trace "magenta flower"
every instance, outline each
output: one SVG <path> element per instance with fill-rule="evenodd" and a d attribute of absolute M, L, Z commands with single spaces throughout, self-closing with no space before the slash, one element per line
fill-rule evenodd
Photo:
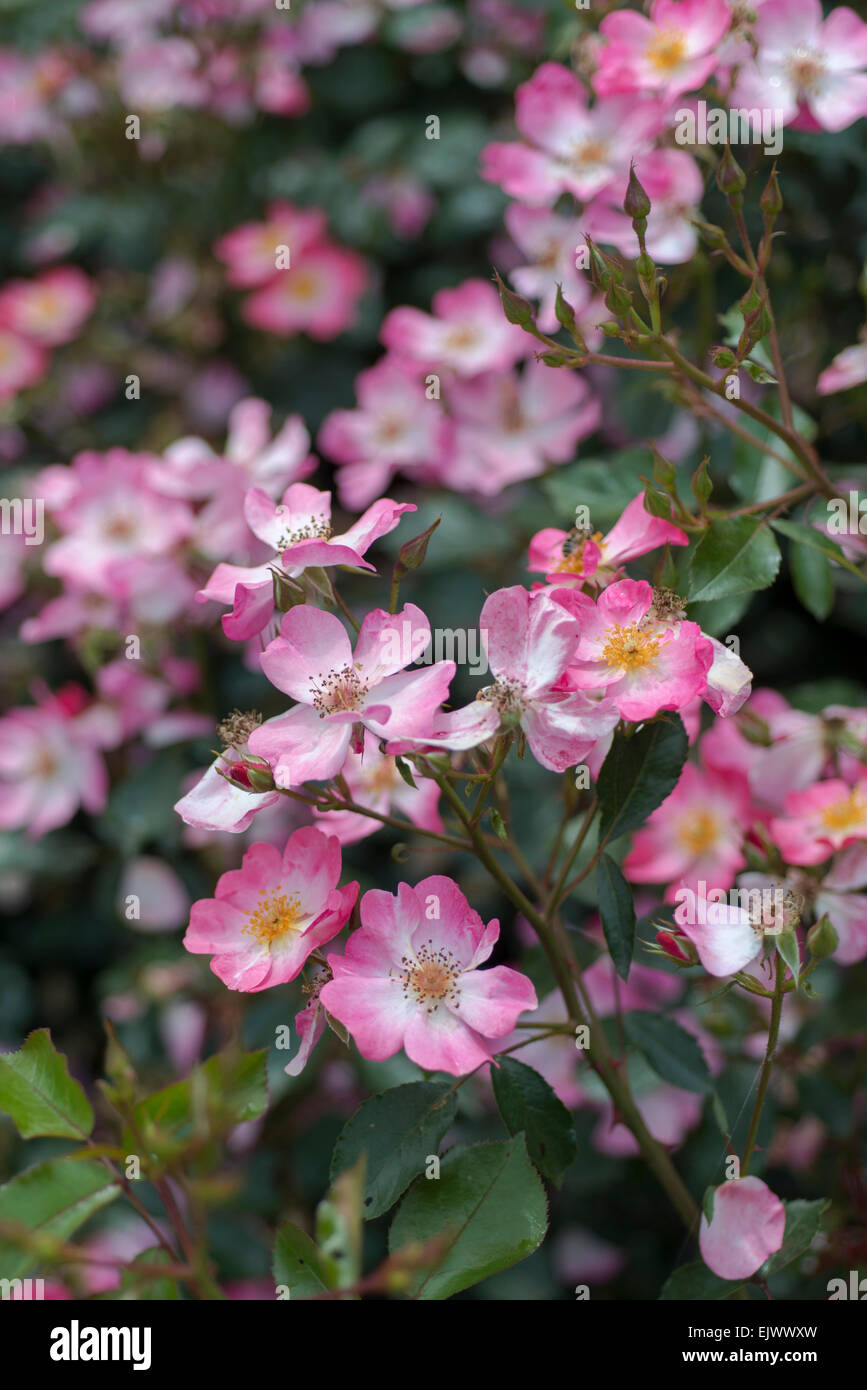
<path fill-rule="evenodd" d="M 476 746 L 503 731 L 520 726 L 537 761 L 547 769 L 560 773 L 582 761 L 598 741 L 612 732 L 619 719 L 612 701 L 589 699 L 583 692 L 569 691 L 559 686 L 573 658 L 580 630 L 578 622 L 548 593 L 529 594 L 521 585 L 495 591 L 485 602 L 479 619 L 494 683 L 480 690 L 473 705 L 439 715 L 419 741 L 430 747 L 464 749 Z M 405 745 L 388 743 L 391 752 Z"/>
<path fill-rule="evenodd" d="M 702 1215 L 699 1237 L 700 1250 L 705 1263 L 720 1278 L 730 1280 L 751 1278 L 770 1256 L 781 1248 L 785 1234 L 786 1214 L 784 1204 L 760 1179 L 751 1176 L 725 1182 L 714 1191 L 711 1221 Z"/>
<path fill-rule="evenodd" d="M 614 180 L 627 178 L 630 160 L 650 148 L 663 127 L 665 109 L 656 101 L 617 98 L 589 105 L 586 89 L 576 75 L 560 63 L 546 62 L 515 92 L 516 124 L 526 143 L 491 143 L 482 154 L 482 178 L 500 185 L 507 194 L 526 204 L 551 206 L 562 193 L 570 193 L 581 202 L 591 198 Z"/>
<path fill-rule="evenodd" d="M 321 209 L 301 209 L 284 200 L 269 204 L 265 221 L 245 223 L 233 229 L 220 238 L 214 248 L 214 253 L 227 267 L 227 282 L 235 288 L 251 288 L 260 286 L 274 277 L 277 247 L 287 245 L 291 252 L 299 252 L 322 241 L 327 232 L 327 216 Z"/>
<path fill-rule="evenodd" d="M 361 901 L 361 928 L 350 936 L 343 956 L 328 956 L 334 977 L 320 992 L 321 1003 L 351 1032 L 362 1055 L 370 1060 L 384 1060 L 404 1048 L 408 1057 L 423 1069 L 464 1075 L 494 1057 L 487 1041 L 504 1038 L 514 1027 L 520 1013 L 537 1008 L 537 996 L 529 979 L 510 968 L 499 965 L 483 972 L 478 968 L 488 959 L 500 934 L 496 919 L 485 925 L 452 879 L 434 875 L 413 886 L 401 882 L 396 895 L 371 889 Z"/>
<path fill-rule="evenodd" d="M 867 838 L 867 778 L 863 778 L 852 788 L 842 779 L 835 778 L 815 784 L 803 791 L 792 791 L 785 798 L 785 816 L 771 819 L 771 833 L 787 863 L 806 866 L 822 863 L 835 850 L 841 849 Z"/>
<path fill-rule="evenodd" d="M 375 572 L 374 566 L 362 558 L 369 545 L 395 528 L 404 512 L 417 510 L 413 503 L 397 504 L 386 498 L 376 502 L 344 533 L 334 536 L 331 527 L 331 494 L 298 482 L 287 489 L 279 506 L 260 488 L 248 489 L 244 501 L 244 516 L 253 535 L 272 548 L 273 556 L 258 566 L 248 567 L 219 563 L 204 588 L 195 595 L 199 602 L 212 600 L 232 606 L 233 612 L 223 616 L 222 625 L 227 637 L 237 641 L 245 641 L 263 629 L 272 618 L 275 572 L 296 580 L 308 567 L 349 566 Z"/>
<path fill-rule="evenodd" d="M 728 889 L 745 862 L 741 846 L 754 817 L 746 780 L 732 771 L 724 773 L 687 763 L 675 788 L 634 836 L 632 847 L 623 864 L 624 873 L 633 882 L 667 884 L 665 900 L 674 903 L 678 884 L 695 890 L 701 880 L 714 888 Z"/>
<path fill-rule="evenodd" d="M 332 939 L 348 921 L 358 893 L 357 882 L 337 888 L 341 872 L 341 853 L 338 840 L 306 826 L 291 834 L 282 854 L 271 844 L 255 844 L 245 853 L 241 869 L 222 874 L 217 885 L 215 898 L 198 900 L 192 907 L 184 944 L 191 953 L 212 955 L 211 970 L 230 988 L 253 993 L 295 979 L 311 953 Z"/>
<path fill-rule="evenodd" d="M 528 353 L 530 341 L 520 328 L 506 321 L 496 289 L 486 281 L 470 279 L 453 289 L 443 289 L 432 297 L 432 315 L 413 307 L 402 306 L 391 311 L 382 323 L 381 340 L 389 350 L 433 370 L 448 368 L 462 376 L 474 376 L 484 371 L 508 368 Z"/>
<path fill-rule="evenodd" d="M 659 601 L 649 583 L 624 579 L 606 588 L 595 602 L 588 596 L 574 590 L 557 590 L 557 600 L 580 620 L 580 634 L 574 659 L 566 675 L 569 689 L 604 689 L 622 717 L 633 722 L 648 719 L 664 709 L 680 709 L 706 688 L 708 672 L 714 659 L 714 649 L 697 624 L 657 615 Z"/>
<path fill-rule="evenodd" d="M 826 914 L 838 937 L 838 945 L 833 958 L 840 964 L 852 964 L 867 957 L 867 894 L 860 890 L 867 888 L 867 844 L 857 842 L 837 856 L 820 884 L 813 906 L 817 920 Z"/>
<path fill-rule="evenodd" d="M 299 702 L 290 712 L 267 722 L 250 735 L 249 749 L 271 765 L 276 786 L 289 788 L 309 779 L 329 779 L 341 771 L 351 746 L 361 749 L 361 730 L 366 727 L 380 738 L 412 737 L 425 734 L 437 709 L 445 698 L 456 667 L 453 661 L 439 662 L 413 672 L 402 669 L 421 655 L 430 640 L 430 626 L 423 612 L 410 603 L 395 615 L 376 609 L 365 617 L 353 652 L 346 631 L 336 616 L 309 605 L 296 606 L 284 616 L 280 636 L 270 643 L 261 658 L 262 669 L 273 684 Z"/>
<path fill-rule="evenodd" d="M 32 342 L 0 327 L 0 402 L 8 399 L 41 380 L 47 368 L 48 360 L 45 352 Z"/>
<path fill-rule="evenodd" d="M 817 390 L 819 394 L 826 395 L 849 389 L 867 381 L 867 340 L 847 347 L 835 356 L 831 363 L 820 375 L 817 382 Z"/>
<path fill-rule="evenodd" d="M 528 555 L 528 570 L 543 573 L 548 583 L 560 585 L 581 584 L 592 579 L 595 584 L 603 586 L 619 575 L 623 564 L 665 544 L 684 546 L 688 544 L 688 536 L 670 521 L 652 515 L 644 508 L 644 494 L 640 493 L 629 503 L 612 529 L 604 537 L 601 532 L 578 535 L 554 528 L 546 528 L 535 534 L 530 543 Z"/>
<path fill-rule="evenodd" d="M 616 10 L 603 18 L 598 30 L 605 41 L 598 53 L 598 68 L 592 79 L 594 88 L 600 96 L 630 93 L 656 92 L 669 100 L 685 92 L 699 89 L 715 69 L 715 50 L 731 24 L 731 11 L 725 0 L 653 0 L 649 18 L 630 9 Z"/>

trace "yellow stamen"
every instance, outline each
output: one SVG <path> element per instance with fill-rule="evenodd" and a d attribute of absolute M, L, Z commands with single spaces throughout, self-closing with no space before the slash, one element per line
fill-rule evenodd
<path fill-rule="evenodd" d="M 300 930 L 300 923 L 305 914 L 302 909 L 299 896 L 295 894 L 290 897 L 284 894 L 269 897 L 264 892 L 260 895 L 261 901 L 259 908 L 246 913 L 248 920 L 242 931 L 255 937 L 263 945 L 269 946 L 289 932 Z"/>
<path fill-rule="evenodd" d="M 660 648 L 660 638 L 648 632 L 642 632 L 638 623 L 632 623 L 624 626 L 615 625 L 608 630 L 608 638 L 602 650 L 602 655 L 610 666 L 624 666 L 631 670 L 654 664 Z"/>
<path fill-rule="evenodd" d="M 853 830 L 864 823 L 867 813 L 867 804 L 857 790 L 853 790 L 849 796 L 828 805 L 821 812 L 821 822 L 824 827 L 833 831 L 842 831 Z"/>
<path fill-rule="evenodd" d="M 687 57 L 687 46 L 683 33 L 678 30 L 665 30 L 654 36 L 647 48 L 645 55 L 652 68 L 662 75 L 673 72 Z"/>
<path fill-rule="evenodd" d="M 717 840 L 719 832 L 719 821 L 713 814 L 705 810 L 700 810 L 691 814 L 689 818 L 682 821 L 677 826 L 676 837 L 680 845 L 690 853 L 696 855 L 704 854 L 713 848 Z"/>

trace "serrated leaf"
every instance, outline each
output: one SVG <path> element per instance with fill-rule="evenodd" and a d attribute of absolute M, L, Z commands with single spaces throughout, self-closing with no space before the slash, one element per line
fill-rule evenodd
<path fill-rule="evenodd" d="M 272 1269 L 275 1285 L 289 1288 L 290 1299 L 304 1299 L 325 1291 L 330 1287 L 321 1253 L 311 1237 L 291 1222 L 285 1222 L 278 1228 L 272 1260 Z"/>
<path fill-rule="evenodd" d="M 714 520 L 697 545 L 688 568 L 688 600 L 704 602 L 767 588 L 774 582 L 780 568 L 781 556 L 776 541 L 763 520 L 751 517 L 728 517 Z"/>
<path fill-rule="evenodd" d="M 510 1140 L 451 1150 L 442 1161 L 439 1179 L 418 1178 L 406 1195 L 390 1229 L 389 1248 L 392 1253 L 413 1242 L 426 1242 L 440 1237 L 441 1248 L 432 1267 L 417 1271 L 410 1287 L 411 1296 L 424 1300 L 443 1300 L 524 1259 L 539 1247 L 547 1228 L 547 1205 L 543 1185 L 530 1161 L 522 1134 Z"/>
<path fill-rule="evenodd" d="M 5 1223 L 14 1223 L 27 1231 L 66 1240 L 93 1214 L 116 1198 L 120 1191 L 107 1168 L 93 1160 L 67 1157 L 46 1161 L 18 1175 L 0 1189 L 0 1232 Z M 20 1277 L 36 1264 L 39 1257 L 28 1245 L 26 1238 L 20 1241 L 7 1229 L 0 1237 L 0 1278 Z"/>
<path fill-rule="evenodd" d="M 66 1058 L 54 1048 L 49 1030 L 41 1029 L 29 1035 L 20 1051 L 0 1054 L 0 1111 L 9 1115 L 23 1139 L 45 1136 L 82 1139 L 91 1133 L 94 1122 L 93 1110 L 82 1087 L 69 1074 Z"/>
<path fill-rule="evenodd" d="M 492 1068 L 491 1075 L 495 1099 L 506 1127 L 513 1136 L 524 1132 L 531 1160 L 543 1175 L 559 1187 L 567 1170 L 578 1155 L 577 1143 L 571 1115 L 546 1080 L 532 1068 L 512 1058 L 502 1057 L 499 1068 Z"/>
<path fill-rule="evenodd" d="M 331 1162 L 331 1180 L 350 1167 L 363 1154 L 367 1154 L 367 1175 L 362 1204 L 365 1219 L 374 1219 L 389 1209 L 424 1169 L 428 1155 L 437 1153 L 439 1144 L 453 1122 L 457 1104 L 457 1094 L 452 1083 L 414 1082 L 387 1090 L 364 1102 L 347 1123 L 337 1139 Z"/>
<path fill-rule="evenodd" d="M 617 973 L 626 981 L 628 977 L 634 949 L 636 925 L 636 916 L 632 892 L 619 867 L 611 857 L 603 853 L 598 862 L 596 877 L 598 903 L 605 939 Z"/>
<path fill-rule="evenodd" d="M 688 748 L 687 736 L 679 716 L 666 714 L 664 718 L 645 726 L 629 737 L 617 731 L 599 774 L 597 789 L 601 810 L 600 840 L 606 842 L 639 827 L 674 789 L 685 761 Z"/>
<path fill-rule="evenodd" d="M 710 1093 L 713 1089 L 713 1082 L 703 1053 L 696 1039 L 679 1024 L 670 1018 L 644 1011 L 635 1011 L 625 1015 L 624 1024 L 627 1036 L 632 1044 L 639 1050 L 662 1079 L 681 1089 L 701 1093 Z"/>

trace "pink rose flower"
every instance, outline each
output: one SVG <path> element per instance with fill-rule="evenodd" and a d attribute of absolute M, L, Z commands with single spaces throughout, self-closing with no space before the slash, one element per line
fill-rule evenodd
<path fill-rule="evenodd" d="M 241 869 L 222 874 L 217 885 L 215 898 L 198 900 L 192 907 L 184 944 L 191 953 L 212 955 L 211 969 L 229 988 L 253 993 L 295 979 L 311 953 L 332 939 L 348 921 L 358 893 L 357 882 L 337 888 L 341 872 L 341 854 L 338 840 L 306 826 L 291 834 L 282 854 L 271 844 L 255 844 L 245 853 Z"/>
<path fill-rule="evenodd" d="M 389 350 L 433 370 L 448 368 L 462 376 L 473 376 L 485 371 L 506 369 L 528 353 L 531 341 L 518 326 L 509 323 L 504 316 L 499 296 L 493 285 L 485 281 L 471 279 L 452 289 L 443 289 L 432 297 L 432 315 L 413 307 L 403 306 L 393 310 L 387 315 L 382 325 L 381 340 Z"/>
<path fill-rule="evenodd" d="M 617 10 L 603 17 L 598 30 L 605 41 L 598 51 L 598 68 L 592 79 L 594 88 L 601 97 L 615 94 L 656 92 L 669 100 L 685 92 L 699 89 L 714 70 L 717 61 L 715 50 L 731 24 L 731 12 L 724 0 L 653 0 L 649 18 L 631 9 Z"/>
<path fill-rule="evenodd" d="M 793 864 L 806 866 L 822 863 L 835 850 L 841 849 L 867 838 L 867 778 L 862 778 L 853 788 L 840 778 L 834 778 L 815 784 L 803 791 L 792 791 L 785 798 L 785 816 L 771 819 L 771 833 L 785 860 Z"/>
<path fill-rule="evenodd" d="M 322 1004 L 351 1032 L 362 1055 L 371 1060 L 384 1060 L 404 1048 L 408 1057 L 423 1069 L 463 1075 L 494 1058 L 488 1041 L 504 1038 L 514 1027 L 520 1013 L 537 1008 L 537 996 L 530 980 L 509 967 L 497 966 L 483 972 L 478 968 L 488 959 L 499 936 L 499 923 L 494 919 L 485 926 L 452 879 L 433 875 L 413 887 L 401 882 L 396 895 L 372 889 L 361 900 L 361 929 L 350 935 L 344 956 L 328 957 L 334 978 L 321 989 Z"/>
<path fill-rule="evenodd" d="M 608 534 L 577 535 L 554 528 L 544 528 L 531 539 L 528 555 L 528 570 L 544 574 L 549 585 L 579 585 L 591 580 L 598 585 L 605 585 L 618 576 L 623 564 L 665 544 L 684 546 L 688 544 L 688 536 L 672 522 L 651 515 L 644 507 L 644 493 L 639 493 L 627 506 Z"/>
<path fill-rule="evenodd" d="M 782 1202 L 760 1179 L 751 1176 L 728 1181 L 715 1189 L 713 1197 L 713 1210 L 710 1222 L 702 1215 L 699 1237 L 700 1250 L 706 1265 L 720 1278 L 729 1280 L 748 1279 L 782 1246 L 786 1223 L 786 1213 Z"/>

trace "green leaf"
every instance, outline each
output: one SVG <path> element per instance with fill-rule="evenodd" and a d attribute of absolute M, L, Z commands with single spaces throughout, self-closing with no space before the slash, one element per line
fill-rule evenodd
<path fill-rule="evenodd" d="M 27 1234 L 66 1240 L 94 1213 L 114 1200 L 121 1192 L 106 1167 L 94 1160 L 68 1157 L 46 1161 L 18 1175 L 0 1189 L 0 1278 L 18 1278 L 44 1257 Z M 19 1238 L 5 1223 L 11 1223 L 26 1229 Z"/>
<path fill-rule="evenodd" d="M 776 1273 L 808 1252 L 821 1228 L 822 1218 L 830 1205 L 829 1199 L 813 1200 L 797 1199 L 785 1202 L 786 1216 L 785 1234 L 782 1246 L 769 1260 L 766 1267 L 768 1275 Z"/>
<path fill-rule="evenodd" d="M 750 517 L 716 518 L 696 547 L 688 569 L 689 585 L 688 597 L 692 601 L 709 601 L 730 595 L 764 589 L 772 584 L 780 568 L 781 556 L 775 540 L 762 519 Z"/>
<path fill-rule="evenodd" d="M 598 902 L 605 938 L 617 973 L 625 980 L 628 976 L 633 954 L 636 928 L 636 917 L 632 892 L 619 867 L 611 857 L 603 853 L 598 862 L 596 877 Z"/>
<path fill-rule="evenodd" d="M 674 789 L 685 761 L 688 747 L 687 736 L 679 716 L 667 714 L 662 718 L 645 726 L 629 737 L 618 731 L 599 774 L 597 789 L 601 810 L 600 840 L 606 842 L 639 827 Z"/>
<path fill-rule="evenodd" d="M 441 1241 L 440 1248 L 431 1267 L 417 1271 L 410 1287 L 411 1296 L 424 1300 L 443 1300 L 524 1259 L 539 1247 L 547 1228 L 547 1206 L 543 1184 L 529 1160 L 523 1134 L 509 1140 L 453 1149 L 442 1161 L 439 1179 L 418 1178 L 406 1195 L 390 1228 L 389 1248 L 392 1253 L 413 1242 Z"/>
<path fill-rule="evenodd" d="M 791 930 L 780 934 L 776 938 L 776 946 L 778 954 L 789 968 L 796 983 L 799 977 L 800 969 L 800 956 L 799 945 L 796 932 Z"/>
<path fill-rule="evenodd" d="M 726 1299 L 743 1286 L 743 1282 L 722 1280 L 711 1271 L 703 1262 L 699 1261 L 681 1267 L 673 1272 L 665 1284 L 660 1295 L 660 1301 L 717 1301 Z"/>
<path fill-rule="evenodd" d="M 258 1118 L 267 1108 L 268 1100 L 266 1070 L 267 1049 L 246 1053 L 228 1049 L 215 1055 L 193 1071 L 188 1079 L 171 1085 L 143 1099 L 135 1107 L 136 1127 L 156 1154 L 174 1145 L 181 1146 L 194 1129 L 216 1136 L 243 1122 Z M 134 1145 L 134 1140 L 128 1133 L 123 1141 Z"/>
<path fill-rule="evenodd" d="M 814 549 L 794 543 L 789 550 L 789 566 L 794 590 L 800 602 L 817 621 L 824 621 L 831 612 L 834 601 L 834 585 L 830 560 L 823 554 Z"/>
<path fill-rule="evenodd" d="M 803 523 L 780 519 L 770 522 L 775 530 L 784 535 L 790 540 L 820 553 L 857 576 L 867 583 L 867 575 L 846 557 L 840 546 L 823 532 Z"/>
<path fill-rule="evenodd" d="M 273 1255 L 272 1268 L 275 1285 L 288 1288 L 290 1299 L 303 1299 L 325 1291 L 330 1287 L 321 1253 L 311 1237 L 291 1222 L 285 1222 L 278 1228 Z"/>
<path fill-rule="evenodd" d="M 501 1116 L 510 1134 L 525 1134 L 530 1157 L 543 1176 L 559 1187 L 567 1170 L 579 1154 L 571 1115 L 545 1079 L 532 1068 L 512 1058 L 503 1057 L 499 1067 L 491 1070 L 493 1090 Z"/>
<path fill-rule="evenodd" d="M 412 772 L 409 764 L 402 757 L 395 757 L 395 765 L 399 774 L 404 782 L 410 787 L 417 790 L 417 785 L 413 778 Z"/>
<path fill-rule="evenodd" d="M 41 1029 L 30 1034 L 19 1052 L 0 1054 L 0 1111 L 9 1115 L 23 1138 L 50 1136 L 77 1139 L 86 1138 L 92 1131 L 94 1120 L 93 1110 L 82 1087 L 69 1075 L 66 1058 L 55 1050 L 49 1030 Z"/>
<path fill-rule="evenodd" d="M 713 1082 L 701 1048 L 693 1036 L 672 1019 L 645 1011 L 627 1013 L 624 1022 L 627 1036 L 634 1046 L 641 1051 L 651 1066 L 664 1080 L 677 1087 L 693 1092 L 708 1093 L 713 1090 Z"/>
<path fill-rule="evenodd" d="M 437 1153 L 440 1142 L 453 1121 L 457 1105 L 457 1094 L 451 1083 L 414 1082 L 389 1089 L 367 1100 L 348 1121 L 337 1139 L 331 1162 L 331 1180 L 353 1165 L 363 1153 L 367 1155 L 367 1175 L 363 1199 L 363 1214 L 366 1219 L 376 1218 L 389 1209 L 424 1169 L 428 1155 Z"/>

